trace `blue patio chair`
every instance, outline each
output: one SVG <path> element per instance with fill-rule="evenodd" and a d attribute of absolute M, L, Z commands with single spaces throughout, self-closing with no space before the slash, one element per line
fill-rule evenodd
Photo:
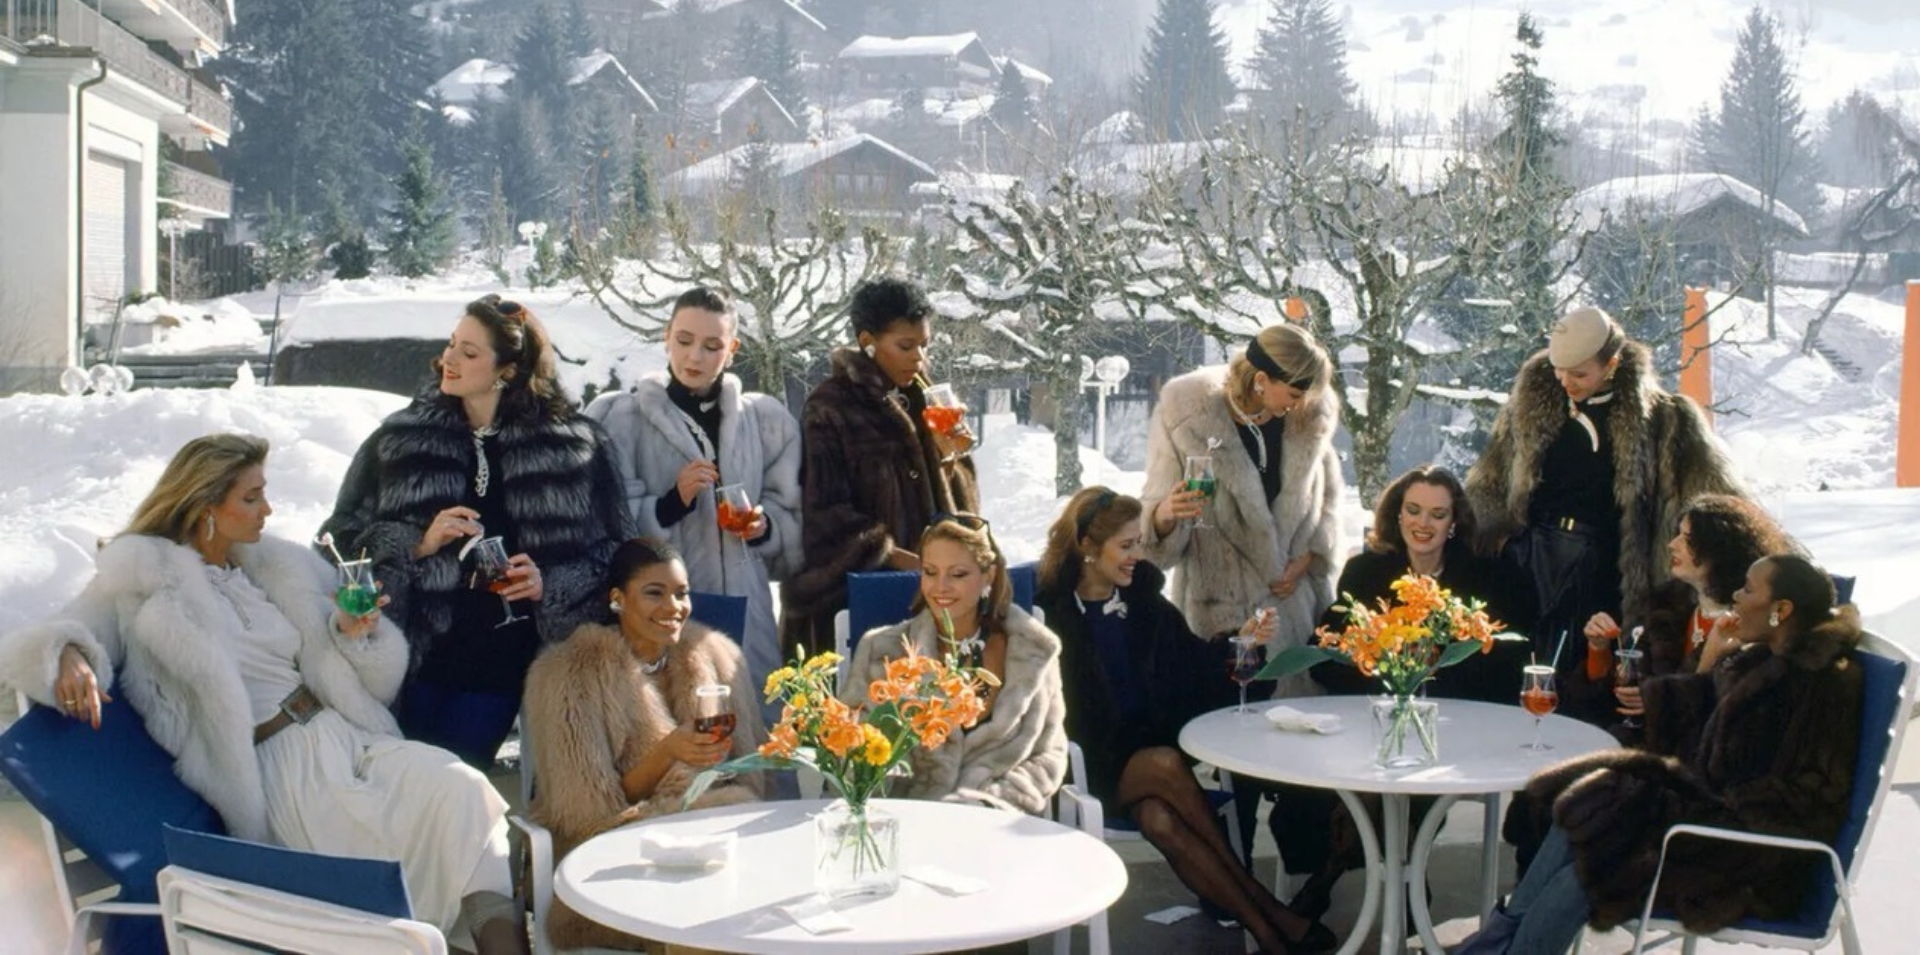
<path fill-rule="evenodd" d="M 1651 946 L 1681 938 L 1684 952 L 1694 953 L 1698 939 L 1671 917 L 1654 911 L 1654 896 L 1669 845 L 1676 836 L 1710 838 L 1812 852 L 1825 858 L 1829 869 L 1817 877 L 1799 914 L 1788 920 L 1748 919 L 1706 937 L 1716 941 L 1813 950 L 1821 949 L 1838 933 L 1846 955 L 1862 953 L 1852 901 L 1852 881 L 1886 798 L 1920 681 L 1912 655 L 1889 642 L 1872 635 L 1850 657 L 1864 672 L 1860 744 L 1847 821 L 1832 844 L 1695 825 L 1672 826 L 1663 843 L 1660 864 L 1635 931 L 1634 955 Z M 1648 932 L 1668 933 L 1649 943 Z"/>
<path fill-rule="evenodd" d="M 835 648 L 842 658 L 840 673 L 844 678 L 854 650 L 862 637 L 873 629 L 897 623 L 907 619 L 913 598 L 918 591 L 920 574 L 912 571 L 875 571 L 848 574 L 848 607 L 835 615 Z M 1036 567 L 1032 562 L 1009 566 L 1008 574 L 1014 589 L 1013 599 L 1022 609 L 1032 613 L 1036 585 Z"/>
<path fill-rule="evenodd" d="M 156 875 L 166 863 L 162 831 L 167 824 L 207 831 L 224 831 L 223 823 L 209 804 L 173 775 L 173 758 L 154 741 L 124 695 L 116 693 L 103 707 L 99 730 L 41 706 L 33 706 L 0 737 L 0 771 L 40 815 L 62 902 L 74 922 L 69 951 L 84 951 L 95 932 L 102 932 L 103 952 L 159 952 L 165 949 L 156 918 L 111 918 L 110 916 L 158 916 Z M 86 858 L 70 861 L 61 840 L 71 843 Z M 93 901 L 74 914 L 74 903 L 113 898 L 113 902 Z M 103 880 L 117 887 L 117 893 L 104 891 Z"/>
<path fill-rule="evenodd" d="M 436 927 L 416 920 L 398 862 L 333 856 L 277 847 L 167 826 L 163 834 L 169 864 L 158 876 L 161 911 L 170 951 L 176 955 L 237 951 L 236 943 L 248 950 L 283 951 L 348 951 L 378 955 L 445 955 L 446 941 Z"/>
<path fill-rule="evenodd" d="M 747 597 L 695 591 L 690 594 L 692 619 L 712 629 L 728 635 L 737 645 L 744 642 L 748 603 Z"/>

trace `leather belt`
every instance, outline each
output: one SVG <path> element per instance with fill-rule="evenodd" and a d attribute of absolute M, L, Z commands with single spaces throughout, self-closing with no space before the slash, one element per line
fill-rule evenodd
<path fill-rule="evenodd" d="M 324 704 L 316 697 L 308 687 L 302 684 L 281 701 L 277 712 L 270 718 L 256 726 L 253 734 L 256 747 L 291 725 L 307 723 L 324 708 Z"/>
<path fill-rule="evenodd" d="M 1592 536 L 1602 536 L 1602 530 L 1599 526 L 1570 517 L 1561 517 L 1548 520 L 1534 522 L 1562 531 Z"/>

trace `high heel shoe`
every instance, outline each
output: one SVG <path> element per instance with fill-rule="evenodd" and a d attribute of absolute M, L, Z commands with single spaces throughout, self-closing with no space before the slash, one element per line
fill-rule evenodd
<path fill-rule="evenodd" d="M 1286 939 L 1283 949 L 1278 952 L 1269 952 L 1262 948 L 1263 955 L 1325 955 L 1337 949 L 1340 942 L 1334 932 L 1319 922 L 1313 922 L 1299 940 Z"/>
<path fill-rule="evenodd" d="M 1323 917 L 1331 907 L 1331 893 L 1341 873 L 1322 870 L 1311 875 L 1290 901 L 1286 903 L 1287 907 L 1307 919 L 1316 921 Z"/>

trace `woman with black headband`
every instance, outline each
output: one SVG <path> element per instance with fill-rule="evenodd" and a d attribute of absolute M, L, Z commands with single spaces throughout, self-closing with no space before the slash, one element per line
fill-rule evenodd
<path fill-rule="evenodd" d="M 1258 940 L 1263 951 L 1300 952 L 1332 947 L 1332 934 L 1286 907 L 1242 865 L 1216 823 L 1214 810 L 1195 779 L 1189 759 L 1178 749 L 1178 732 L 1192 717 L 1232 702 L 1234 695 L 1214 648 L 1193 634 L 1178 609 L 1161 594 L 1164 577 L 1143 555 L 1140 500 L 1092 486 L 1076 493 L 1049 531 L 1035 603 L 1061 641 L 1060 663 L 1068 734 L 1083 749 L 1087 787 L 1110 816 L 1132 819 L 1144 837 L 1165 855 L 1178 878 L 1214 909 L 1238 920 Z M 1249 617 L 1239 631 L 1255 635 L 1259 622 Z"/>
<path fill-rule="evenodd" d="M 1561 711 L 1605 726 L 1615 719 L 1608 640 L 1585 641 L 1580 635 L 1592 615 L 1605 612 L 1630 625 L 1646 620 L 1653 589 L 1670 577 L 1666 540 L 1687 504 L 1703 493 L 1741 494 L 1740 484 L 1698 407 L 1690 399 L 1662 391 L 1649 348 L 1633 340 L 1602 310 L 1586 306 L 1570 311 L 1551 328 L 1548 348 L 1525 361 L 1480 459 L 1467 474 L 1467 492 L 1480 523 L 1481 551 L 1501 554 L 1517 574 L 1534 586 L 1538 615 L 1532 636 L 1542 661 L 1554 655 L 1564 632 L 1574 635 L 1558 660 Z"/>

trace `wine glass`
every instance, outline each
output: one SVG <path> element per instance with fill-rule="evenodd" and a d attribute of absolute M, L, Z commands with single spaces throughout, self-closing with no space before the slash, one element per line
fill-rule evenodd
<path fill-rule="evenodd" d="M 476 582 L 501 598 L 507 616 L 496 627 L 503 627 L 528 618 L 515 613 L 511 603 L 502 593 L 514 584 L 508 573 L 510 564 L 503 538 L 495 536 L 482 539 L 474 546 L 476 561 Z"/>
<path fill-rule="evenodd" d="M 1211 455 L 1190 455 L 1185 458 L 1184 490 L 1200 492 L 1208 501 L 1215 495 L 1216 482 Z M 1203 514 L 1195 519 L 1193 526 L 1197 528 L 1209 528 Z"/>
<path fill-rule="evenodd" d="M 350 616 L 363 617 L 373 613 L 378 605 L 378 594 L 372 571 L 373 562 L 369 557 L 339 563 L 338 570 L 340 583 L 335 595 L 335 602 L 339 609 Z"/>
<path fill-rule="evenodd" d="M 1233 651 L 1233 659 L 1229 677 L 1239 686 L 1239 703 L 1235 711 L 1239 714 L 1251 713 L 1247 705 L 1247 688 L 1262 667 L 1258 639 L 1251 635 L 1237 635 L 1229 638 Z"/>
<path fill-rule="evenodd" d="M 959 400 L 952 384 L 944 383 L 925 387 L 924 392 L 926 405 L 922 410 L 922 421 L 937 438 L 946 459 L 954 459 L 973 448 L 972 438 L 965 426 L 966 405 Z"/>
<path fill-rule="evenodd" d="M 714 492 L 716 503 L 717 522 L 721 530 L 738 536 L 744 544 L 752 532 L 756 519 L 755 511 L 742 484 L 735 483 L 716 488 Z M 744 547 L 738 562 L 745 564 L 747 560 Z"/>
<path fill-rule="evenodd" d="M 1554 682 L 1555 674 L 1552 666 L 1534 664 L 1524 667 L 1524 681 L 1520 696 L 1522 705 L 1534 718 L 1534 733 L 1532 742 L 1520 748 L 1532 752 L 1545 752 L 1554 748 L 1541 740 L 1541 724 L 1545 716 L 1557 710 L 1558 697 Z"/>
<path fill-rule="evenodd" d="M 711 734 L 721 740 L 729 740 L 737 724 L 731 698 L 731 687 L 725 684 L 708 683 L 698 686 L 695 691 L 696 712 L 693 727 L 697 733 Z M 730 778 L 733 774 L 727 773 L 721 778 Z"/>
<path fill-rule="evenodd" d="M 1638 687 L 1645 675 L 1643 659 L 1644 651 L 1637 648 L 1623 647 L 1615 651 L 1615 685 L 1619 687 Z M 1642 724 L 1637 716 L 1625 716 L 1621 725 L 1630 728 L 1640 728 Z"/>

